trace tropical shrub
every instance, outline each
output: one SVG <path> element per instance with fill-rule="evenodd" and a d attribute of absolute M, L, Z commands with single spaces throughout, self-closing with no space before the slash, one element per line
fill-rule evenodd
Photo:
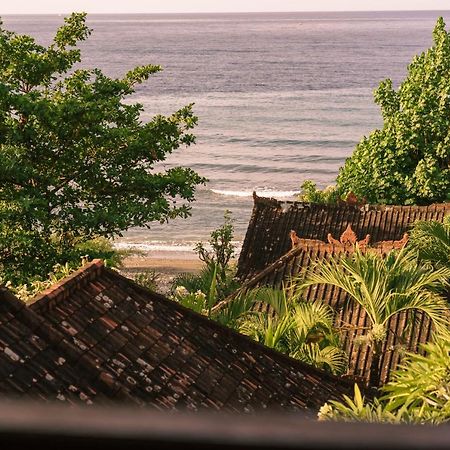
<path fill-rule="evenodd" d="M 448 336 L 424 345 L 425 356 L 417 354 L 409 354 L 403 366 L 394 372 L 391 381 L 381 389 L 383 396 L 371 402 L 366 402 L 360 393 L 359 389 L 355 384 L 355 395 L 353 399 L 344 396 L 344 402 L 331 401 L 322 407 L 318 417 L 323 420 L 363 421 L 369 422 L 412 423 L 425 423 L 438 424 L 450 421 L 450 340 Z"/>
<path fill-rule="evenodd" d="M 301 192 L 299 195 L 299 200 L 303 202 L 322 204 L 337 204 L 341 198 L 340 194 L 336 187 L 337 186 L 329 186 L 323 190 L 318 189 L 316 183 L 311 180 L 306 180 L 301 186 Z"/>
<path fill-rule="evenodd" d="M 342 257 L 336 260 L 321 260 L 311 269 L 301 286 L 305 287 L 318 284 L 326 284 L 334 286 L 345 292 L 350 300 L 360 305 L 366 311 L 369 322 L 369 328 L 366 338 L 372 349 L 372 357 L 369 382 L 373 386 L 378 386 L 380 378 L 380 362 L 383 343 L 387 337 L 388 323 L 391 317 L 406 311 L 418 311 L 423 313 L 431 319 L 438 334 L 448 329 L 449 312 L 446 300 L 442 293 L 450 278 L 450 269 L 445 267 L 435 268 L 423 263 L 419 264 L 415 252 L 406 249 L 383 256 L 371 251 L 362 252 L 357 247 L 351 256 Z"/>
<path fill-rule="evenodd" d="M 308 302 L 302 299 L 300 291 L 293 289 L 283 289 L 261 288 L 248 293 L 253 299 L 255 304 L 262 304 L 270 308 L 269 311 L 258 311 L 250 310 L 241 316 L 239 331 L 250 336 L 255 340 L 265 345 L 316 367 L 338 374 L 344 373 L 347 367 L 347 356 L 340 346 L 339 336 L 333 325 L 334 314 L 330 306 L 317 302 Z"/>
<path fill-rule="evenodd" d="M 198 290 L 194 292 L 189 292 L 185 287 L 180 285 L 175 290 L 172 298 L 183 306 L 192 310 L 200 314 L 208 315 L 209 307 L 207 297 L 202 291 Z"/>
<path fill-rule="evenodd" d="M 200 260 L 204 262 L 206 266 L 212 270 L 216 270 L 218 276 L 221 282 L 225 282 L 231 271 L 230 262 L 235 254 L 235 247 L 233 243 L 234 231 L 233 221 L 231 217 L 231 212 L 227 210 L 224 214 L 224 222 L 221 227 L 211 232 L 209 243 L 211 250 L 207 249 L 204 243 L 200 242 L 196 244 L 194 250 L 198 255 Z"/>
<path fill-rule="evenodd" d="M 375 101 L 380 107 L 384 123 L 382 129 L 377 129 L 368 137 L 364 137 L 340 170 L 337 180 L 337 188 L 345 197 L 351 190 L 359 198 L 365 197 L 369 203 L 394 204 L 426 204 L 450 200 L 450 37 L 446 30 L 443 19 L 439 18 L 433 32 L 434 45 L 427 51 L 415 57 L 408 67 L 408 75 L 397 90 L 393 88 L 391 79 L 384 80 L 375 92 Z"/>
<path fill-rule="evenodd" d="M 42 280 L 38 278 L 22 284 L 14 285 L 8 280 L 6 280 L 0 276 L 0 284 L 3 284 L 16 295 L 16 297 L 25 302 L 29 302 L 37 295 L 41 292 L 51 287 L 62 279 L 70 275 L 77 270 L 77 266 L 72 266 L 67 263 L 63 265 L 57 263 L 46 279 Z M 80 261 L 79 266 L 86 264 L 88 262 L 86 258 L 82 258 Z"/>
<path fill-rule="evenodd" d="M 235 253 L 235 246 L 233 242 L 234 232 L 234 227 L 230 212 L 226 211 L 224 215 L 224 223 L 217 229 L 211 232 L 208 244 L 200 242 L 196 244 L 194 251 L 198 254 L 199 258 L 205 265 L 199 274 L 181 274 L 174 279 L 172 286 L 172 294 L 178 286 L 182 286 L 190 293 L 200 291 L 206 294 L 210 292 L 212 283 L 214 282 L 215 290 L 215 300 L 211 307 L 218 302 L 238 289 L 239 283 L 234 279 L 235 272 L 235 268 L 231 261 Z"/>
<path fill-rule="evenodd" d="M 416 221 L 410 233 L 408 245 L 417 251 L 420 259 L 431 262 L 434 264 L 440 264 L 450 268 L 450 214 L 444 218 L 443 222 L 433 221 Z"/>
<path fill-rule="evenodd" d="M 133 281 L 141 286 L 142 286 L 153 291 L 157 291 L 158 287 L 158 282 L 160 275 L 155 270 L 151 269 L 147 269 L 138 273 L 133 277 Z"/>

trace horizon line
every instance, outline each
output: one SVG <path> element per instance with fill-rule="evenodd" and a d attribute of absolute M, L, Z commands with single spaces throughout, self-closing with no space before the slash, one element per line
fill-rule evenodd
<path fill-rule="evenodd" d="M 0 17 L 8 15 L 59 15 L 70 14 L 74 12 L 85 12 L 90 15 L 102 15 L 106 14 L 111 15 L 133 15 L 150 14 L 154 15 L 163 14 L 254 14 L 287 13 L 353 13 L 376 12 L 384 13 L 399 12 L 450 12 L 450 9 L 395 9 L 373 10 L 360 9 L 356 10 L 294 10 L 286 11 L 288 10 L 246 11 L 174 11 L 142 12 L 136 11 L 138 12 L 98 12 L 76 11 L 52 12 L 34 12 L 30 13 L 16 12 L 0 13 Z"/>

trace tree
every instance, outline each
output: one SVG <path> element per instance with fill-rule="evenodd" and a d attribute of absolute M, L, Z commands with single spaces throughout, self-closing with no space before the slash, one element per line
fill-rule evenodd
<path fill-rule="evenodd" d="M 235 246 L 233 242 L 234 232 L 233 220 L 231 217 L 231 211 L 226 210 L 224 214 L 224 223 L 218 228 L 212 231 L 210 235 L 211 237 L 209 241 L 210 250 L 207 249 L 204 243 L 198 242 L 193 250 L 198 254 L 200 260 L 212 271 L 217 271 L 218 281 L 226 285 L 227 279 L 232 271 L 230 264 L 230 260 L 235 256 Z"/>
<path fill-rule="evenodd" d="M 84 13 L 73 13 L 57 31 L 52 43 L 47 47 L 40 46 L 31 36 L 15 34 L 0 27 L 0 260 L 6 270 L 12 269 L 30 275 L 47 273 L 54 263 L 69 252 L 79 243 L 101 236 L 110 238 L 133 226 L 148 226 L 153 221 L 161 221 L 189 215 L 188 203 L 194 200 L 195 186 L 206 181 L 189 168 L 176 167 L 165 171 L 158 171 L 155 165 L 180 146 L 194 144 L 195 138 L 190 132 L 197 122 L 190 104 L 169 116 L 157 115 L 146 124 L 140 120 L 143 105 L 124 101 L 138 85 L 160 70 L 160 66 L 148 65 L 134 68 L 121 79 L 108 78 L 98 69 L 77 69 L 73 66 L 82 59 L 76 44 L 90 36 L 91 30 L 86 26 Z"/>
<path fill-rule="evenodd" d="M 385 257 L 374 252 L 368 251 L 364 254 L 357 248 L 352 255 L 335 260 L 320 260 L 303 283 L 303 287 L 318 284 L 326 284 L 334 286 L 340 289 L 348 295 L 350 299 L 364 308 L 370 323 L 370 329 L 367 336 L 372 349 L 372 357 L 369 382 L 373 386 L 378 386 L 380 378 L 380 369 L 379 364 L 382 353 L 382 345 L 387 337 L 389 319 L 402 312 L 411 311 L 418 311 L 427 315 L 432 321 L 437 332 L 442 332 L 447 329 L 449 313 L 447 303 L 441 292 L 443 287 L 450 278 L 450 269 L 443 267 L 434 269 L 424 264 L 418 264 L 417 258 L 414 253 L 404 248 L 397 253 L 393 251 Z"/>
<path fill-rule="evenodd" d="M 375 92 L 375 102 L 380 105 L 384 124 L 381 130 L 377 129 L 368 138 L 364 137 L 341 169 L 337 179 L 338 189 L 344 196 L 351 191 L 359 198 L 366 198 L 370 203 L 397 204 L 425 204 L 450 200 L 450 36 L 446 31 L 443 19 L 439 18 L 433 33 L 434 46 L 414 59 L 408 67 L 408 74 L 398 90 L 394 90 L 391 79 L 383 81 Z"/>

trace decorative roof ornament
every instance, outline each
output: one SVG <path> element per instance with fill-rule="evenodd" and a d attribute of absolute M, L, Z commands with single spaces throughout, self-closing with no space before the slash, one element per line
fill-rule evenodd
<path fill-rule="evenodd" d="M 357 237 L 355 233 L 352 229 L 350 224 L 348 224 L 345 230 L 340 237 L 340 241 L 342 245 L 352 245 L 356 244 L 357 240 Z"/>
<path fill-rule="evenodd" d="M 289 234 L 290 236 L 292 247 L 293 249 L 301 243 L 301 240 L 298 235 L 297 235 L 295 230 L 291 230 Z"/>
<path fill-rule="evenodd" d="M 409 234 L 405 232 L 403 235 L 402 239 L 398 240 L 384 241 L 377 242 L 375 246 L 377 248 L 382 248 L 387 247 L 393 249 L 397 249 L 397 250 L 401 249 L 408 243 L 409 239 Z"/>
<path fill-rule="evenodd" d="M 409 239 L 409 234 L 406 232 L 405 232 L 401 240 L 393 241 L 393 247 L 396 249 L 400 249 L 402 248 L 408 243 Z"/>
<path fill-rule="evenodd" d="M 332 234 L 330 233 L 327 234 L 327 239 L 328 243 L 334 246 L 343 247 L 355 246 L 357 243 L 360 248 L 364 248 L 368 246 L 370 241 L 370 234 L 367 234 L 363 240 L 358 241 L 357 237 L 350 224 L 348 224 L 346 229 L 341 235 L 339 240 L 333 238 Z M 295 230 L 291 230 L 289 234 L 292 246 L 292 248 L 299 246 L 302 242 L 307 244 L 313 242 L 324 243 L 326 242 L 313 239 L 301 239 L 297 234 Z"/>
<path fill-rule="evenodd" d="M 370 240 L 370 234 L 367 234 L 363 240 L 358 241 L 356 233 L 352 230 L 351 224 L 348 224 L 347 227 L 338 240 L 334 238 L 329 232 L 327 238 L 329 244 L 336 246 L 352 246 L 358 244 L 359 247 L 368 247 Z"/>
<path fill-rule="evenodd" d="M 364 239 L 358 241 L 357 237 L 350 224 L 348 224 L 347 227 L 338 240 L 334 238 L 331 233 L 327 233 L 327 243 L 335 247 L 350 247 L 356 245 L 360 248 L 365 248 L 369 246 L 371 238 L 371 234 L 367 234 Z M 370 245 L 375 248 L 380 248 L 401 249 L 408 243 L 409 237 L 408 233 L 405 232 L 401 240 L 394 240 L 380 241 Z M 321 243 L 326 243 L 323 241 L 312 239 L 303 239 L 298 236 L 295 230 L 291 230 L 289 234 L 293 249 L 302 244 Z"/>

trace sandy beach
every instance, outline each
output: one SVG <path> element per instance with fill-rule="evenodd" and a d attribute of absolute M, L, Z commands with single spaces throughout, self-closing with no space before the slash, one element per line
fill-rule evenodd
<path fill-rule="evenodd" d="M 159 292 L 164 293 L 168 293 L 173 280 L 178 275 L 184 273 L 198 273 L 204 265 L 196 256 L 175 254 L 171 252 L 154 255 L 132 256 L 125 258 L 121 269 L 121 273 L 129 278 L 134 278 L 137 274 L 149 271 L 153 271 L 158 275 L 157 282 Z"/>
<path fill-rule="evenodd" d="M 165 258 L 147 256 L 139 257 L 133 256 L 125 259 L 123 270 L 132 273 L 139 273 L 148 270 L 155 270 L 155 272 L 168 275 L 176 275 L 180 273 L 193 273 L 198 272 L 201 268 L 203 263 L 199 260 L 191 259 Z"/>

